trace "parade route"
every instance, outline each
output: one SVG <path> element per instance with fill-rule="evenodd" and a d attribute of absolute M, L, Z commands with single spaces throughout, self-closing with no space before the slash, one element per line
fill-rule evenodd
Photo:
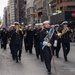
<path fill-rule="evenodd" d="M 45 67 L 44 63 L 39 60 L 41 59 L 37 59 L 35 55 L 35 51 L 33 48 L 33 54 L 29 55 L 31 54 L 25 52 L 23 47 L 22 58 L 21 62 L 17 63 L 14 63 L 16 62 L 12 60 L 9 48 L 9 46 L 6 51 L 2 51 L 4 50 L 0 49 L 0 75 L 48 75 L 46 70 Z M 58 60 L 55 56 L 54 59 L 55 59 L 56 73 L 55 71 L 53 63 L 53 60 L 52 63 L 52 75 L 75 75 L 75 48 L 74 44 L 71 44 L 71 50 L 68 56 L 68 60 L 70 61 L 66 62 L 64 61 L 63 56 L 62 49 L 61 49 L 60 53 L 60 57 Z"/>
<path fill-rule="evenodd" d="M 75 0 L 0 0 L 0 39 L 0 75 L 75 75 Z"/>

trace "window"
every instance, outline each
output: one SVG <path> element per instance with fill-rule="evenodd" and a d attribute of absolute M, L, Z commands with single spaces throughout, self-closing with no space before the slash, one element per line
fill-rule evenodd
<path fill-rule="evenodd" d="M 56 7 L 52 7 L 52 12 L 55 13 L 56 11 Z"/>
<path fill-rule="evenodd" d="M 60 0 L 60 3 L 62 3 L 62 0 Z"/>
<path fill-rule="evenodd" d="M 68 6 L 68 11 L 75 11 L 75 6 Z"/>
<path fill-rule="evenodd" d="M 70 1 L 75 1 L 75 0 L 67 0 Z"/>

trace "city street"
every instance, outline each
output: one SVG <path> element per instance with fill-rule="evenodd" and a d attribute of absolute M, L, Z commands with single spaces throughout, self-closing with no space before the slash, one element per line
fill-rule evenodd
<path fill-rule="evenodd" d="M 46 71 L 44 63 L 40 61 L 41 60 L 36 58 L 34 49 L 33 48 L 33 53 L 31 56 L 30 54 L 25 52 L 23 47 L 23 51 L 22 58 L 21 62 L 17 63 L 14 63 L 16 62 L 12 60 L 9 48 L 8 46 L 7 51 L 2 51 L 4 50 L 0 49 L 0 75 L 47 75 L 47 71 Z M 61 49 L 60 53 L 60 57 L 58 60 L 55 56 L 54 60 L 55 58 L 56 73 L 55 71 L 53 63 L 53 60 L 52 63 L 52 75 L 75 75 L 75 45 L 73 44 L 71 44 L 71 50 L 68 56 L 68 58 L 69 62 L 65 62 L 63 58 L 63 56 L 62 49 Z"/>
<path fill-rule="evenodd" d="M 0 39 L 0 75 L 50 75 L 48 74 L 55 75 L 75 75 L 75 0 L 0 0 Z M 23 50 L 22 47 L 22 41 L 24 41 L 23 46 Z M 21 56 L 21 48 L 22 50 L 22 58 Z M 55 52 L 54 54 L 54 49 L 56 49 L 56 54 Z M 70 40 L 71 42 L 71 49 L 70 46 Z M 52 53 L 53 53 L 54 56 L 52 57 Z M 62 45 L 59 44 L 62 42 Z M 52 48 L 53 51 L 51 51 L 51 48 Z M 10 42 L 10 46 L 9 48 L 9 44 Z M 44 50 L 43 52 L 40 50 Z M 28 51 L 29 49 L 29 52 L 25 52 Z M 52 60 L 51 62 L 51 58 L 53 59 Z M 6 47 L 7 44 L 7 49 Z M 49 46 L 47 47 L 44 46 Z M 61 45 L 61 50 L 60 47 Z M 63 45 L 63 50 L 62 48 Z M 26 46 L 26 51 L 25 49 Z M 11 52 L 10 50 L 11 47 Z M 38 56 L 40 55 L 41 57 Z M 53 47 L 57 47 L 55 48 Z M 35 50 L 36 48 L 36 52 Z M 60 48 L 60 52 L 59 51 Z M 20 51 L 18 51 L 19 49 Z M 68 51 L 70 50 L 70 52 Z M 69 54 L 67 53 L 69 52 Z M 59 52 L 59 56 L 58 54 Z M 44 57 L 43 55 L 44 53 Z M 13 56 L 13 60 L 12 58 Z M 44 62 L 43 60 L 44 58 Z M 33 45 L 34 43 L 34 46 Z M 35 46 L 35 49 L 34 47 Z M 33 48 L 33 51 L 32 49 Z M 45 49 L 42 49 L 43 48 Z M 67 55 L 68 54 L 68 57 Z M 57 58 L 58 57 L 60 58 Z"/>

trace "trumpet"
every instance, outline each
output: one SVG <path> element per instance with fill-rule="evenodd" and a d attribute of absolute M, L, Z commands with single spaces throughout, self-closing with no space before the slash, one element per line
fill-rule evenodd
<path fill-rule="evenodd" d="M 21 31 L 25 28 L 23 26 L 19 25 L 19 30 Z"/>
<path fill-rule="evenodd" d="M 58 32 L 57 34 L 60 39 L 62 34 L 63 33 L 60 33 Z"/>
<path fill-rule="evenodd" d="M 24 30 L 24 26 L 19 25 L 19 32 L 20 30 L 23 35 L 24 35 L 23 28 Z"/>
<path fill-rule="evenodd" d="M 57 32 L 59 33 L 57 34 L 60 39 L 62 36 L 63 35 L 69 31 L 69 30 L 68 26 L 66 29 L 65 27 L 62 31 L 62 33 Z"/>
<path fill-rule="evenodd" d="M 69 30 L 68 26 L 66 29 L 65 27 L 62 31 L 62 35 L 68 32 Z"/>

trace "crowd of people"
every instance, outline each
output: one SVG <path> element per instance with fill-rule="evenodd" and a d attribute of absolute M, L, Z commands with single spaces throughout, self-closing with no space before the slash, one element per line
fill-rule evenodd
<path fill-rule="evenodd" d="M 73 42 L 75 42 L 75 29 L 71 29 L 70 37 L 70 41 Z"/>
<path fill-rule="evenodd" d="M 32 25 L 32 24 L 27 25 L 22 29 L 19 28 L 19 23 L 17 22 L 15 22 L 13 26 L 12 24 L 9 28 L 9 30 L 8 30 L 5 28 L 1 29 L 0 31 L 1 47 L 2 48 L 5 50 L 6 50 L 6 47 L 9 40 L 9 45 L 13 60 L 15 60 L 17 64 L 20 60 L 21 62 L 21 58 L 23 43 L 24 41 L 25 51 L 25 52 L 29 52 L 29 54 L 32 54 L 33 45 L 34 46 L 36 54 L 37 59 L 41 59 L 41 62 L 45 62 L 46 68 L 48 72 L 48 74 L 51 74 L 51 61 L 54 55 L 55 56 L 58 58 L 61 56 L 59 56 L 59 52 L 62 46 L 63 50 L 63 52 L 64 60 L 67 62 L 68 61 L 67 56 L 70 50 L 70 33 L 71 31 L 68 26 L 68 22 L 66 21 L 62 22 L 62 24 L 60 25 L 58 24 L 54 25 L 50 25 L 49 21 L 44 21 L 43 23 L 39 23 L 35 24 L 34 28 Z"/>

